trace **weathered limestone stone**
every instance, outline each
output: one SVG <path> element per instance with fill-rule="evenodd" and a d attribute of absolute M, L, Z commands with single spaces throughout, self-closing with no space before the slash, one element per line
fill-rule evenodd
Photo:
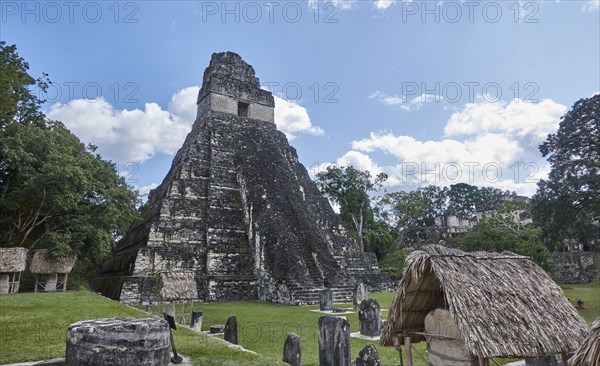
<path fill-rule="evenodd" d="M 359 353 L 355 361 L 356 366 L 383 366 L 379 358 L 378 352 L 374 345 L 368 343 Z"/>
<path fill-rule="evenodd" d="M 320 293 L 319 303 L 320 305 L 320 310 L 323 311 L 332 311 L 333 309 L 333 291 L 330 289 L 323 289 Z"/>
<path fill-rule="evenodd" d="M 8 274 L 0 274 L 0 294 L 7 294 L 9 293 L 10 285 L 10 278 Z"/>
<path fill-rule="evenodd" d="M 381 312 L 380 307 L 376 299 L 366 299 L 361 302 L 359 312 L 359 320 L 360 334 L 367 336 L 375 337 L 380 335 L 382 327 L 382 321 L 380 316 Z"/>
<path fill-rule="evenodd" d="M 293 366 L 301 366 L 302 363 L 301 337 L 294 333 L 289 333 L 284 343 L 283 356 L 283 362 L 287 363 Z"/>
<path fill-rule="evenodd" d="M 58 273 L 48 274 L 47 279 L 45 285 L 45 291 L 52 292 L 56 291 L 58 282 Z"/>
<path fill-rule="evenodd" d="M 361 282 L 361 283 L 356 284 L 353 290 L 353 307 L 356 308 L 362 303 L 362 301 L 367 299 L 368 297 L 368 293 L 367 288 L 365 284 Z"/>
<path fill-rule="evenodd" d="M 550 276 L 558 283 L 588 283 L 597 279 L 600 272 L 600 253 L 593 252 L 589 251 L 587 252 L 560 252 L 552 254 L 551 258 L 554 263 L 554 269 Z"/>
<path fill-rule="evenodd" d="M 564 366 L 561 357 L 558 355 L 553 355 L 544 357 L 536 358 L 529 358 L 525 359 L 525 365 L 528 366 Z"/>
<path fill-rule="evenodd" d="M 201 331 L 202 325 L 202 321 L 203 313 L 200 309 L 196 311 L 192 311 L 191 318 L 191 328 L 196 331 Z"/>
<path fill-rule="evenodd" d="M 75 323 L 69 326 L 67 336 L 66 359 L 66 366 L 165 366 L 169 364 L 170 357 L 169 346 L 169 327 L 166 321 L 152 318 L 146 319 L 120 318 L 104 318 L 93 320 L 88 320 Z"/>
<path fill-rule="evenodd" d="M 444 339 L 432 337 L 429 343 L 430 351 L 429 356 L 429 360 L 432 366 L 475 366 L 479 365 L 478 359 L 469 355 L 464 342 L 460 337 L 460 333 L 452 315 L 447 309 L 435 309 L 428 314 L 425 319 L 425 329 L 427 333 L 438 334 L 443 336 L 455 338 L 456 339 Z"/>
<path fill-rule="evenodd" d="M 230 316 L 227 321 L 225 325 L 224 332 L 224 340 L 228 341 L 230 343 L 234 344 L 238 344 L 238 325 L 237 320 L 235 316 Z"/>
<path fill-rule="evenodd" d="M 319 359 L 319 366 L 349 366 L 351 362 L 350 324 L 345 317 L 328 316 L 324 316 L 319 319 L 318 325 Z"/>
<path fill-rule="evenodd" d="M 210 328 L 209 332 L 212 334 L 224 333 L 225 325 L 217 324 L 219 325 L 211 325 Z"/>
<path fill-rule="evenodd" d="M 103 294 L 130 304 L 154 301 L 155 273 L 162 271 L 194 271 L 199 299 L 206 301 L 228 301 L 253 299 L 292 304 L 314 289 L 353 286 L 355 282 L 366 282 L 370 287 L 387 286 L 386 276 L 380 273 L 374 254 L 361 252 L 357 242 L 323 196 L 283 134 L 274 125 L 274 98 L 271 92 L 262 89 L 253 67 L 233 52 L 214 53 L 204 75 L 198 97 L 196 119 L 183 145 L 174 157 L 171 168 L 160 185 L 150 193 L 139 224 L 129 230 L 119 242 L 114 253 L 103 265 L 102 278 L 97 285 Z M 317 293 L 310 301 L 318 302 Z"/>

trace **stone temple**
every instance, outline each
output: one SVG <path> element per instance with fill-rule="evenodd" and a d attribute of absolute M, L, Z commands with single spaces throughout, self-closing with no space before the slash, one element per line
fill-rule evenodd
<path fill-rule="evenodd" d="M 143 219 L 120 240 L 114 253 L 103 265 L 103 279 L 98 286 L 105 295 L 131 304 L 156 301 L 154 293 L 156 273 L 194 271 L 200 301 L 225 301 L 254 299 L 291 304 L 317 303 L 320 289 L 332 288 L 337 299 L 349 300 L 355 283 L 363 282 L 373 289 L 389 286 L 389 279 L 380 273 L 375 255 L 361 252 L 356 241 L 342 223 L 298 159 L 297 153 L 274 123 L 274 98 L 270 92 L 262 89 L 253 68 L 233 52 L 214 53 L 206 70 L 197 102 L 197 117 L 183 145 L 174 158 L 171 167 L 162 184 L 152 191 L 142 212 Z"/>

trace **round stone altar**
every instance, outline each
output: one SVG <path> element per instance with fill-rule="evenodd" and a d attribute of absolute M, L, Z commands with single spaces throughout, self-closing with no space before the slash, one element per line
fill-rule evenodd
<path fill-rule="evenodd" d="M 130 318 L 104 318 L 100 319 L 80 321 L 69 326 L 67 334 L 66 361 L 66 366 L 167 366 L 170 361 L 170 339 L 168 323 L 164 320 L 151 318 L 142 319 Z"/>

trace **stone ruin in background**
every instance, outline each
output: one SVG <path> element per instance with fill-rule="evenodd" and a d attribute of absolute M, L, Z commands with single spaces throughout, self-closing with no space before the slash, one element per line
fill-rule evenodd
<path fill-rule="evenodd" d="M 320 288 L 333 288 L 335 300 L 350 300 L 353 287 L 363 281 L 372 291 L 390 286 L 389 278 L 380 274 L 375 254 L 361 252 L 356 241 L 344 226 L 298 159 L 297 153 L 274 123 L 274 99 L 270 91 L 262 90 L 253 68 L 233 52 L 214 53 L 205 73 L 197 104 L 197 118 L 182 147 L 175 156 L 171 167 L 162 184 L 152 191 L 142 211 L 143 220 L 120 240 L 114 253 L 103 265 L 103 277 L 98 286 L 104 295 L 129 303 L 154 302 L 155 274 L 167 271 L 194 271 L 200 301 L 227 301 L 253 299 L 291 304 L 318 303 Z"/>

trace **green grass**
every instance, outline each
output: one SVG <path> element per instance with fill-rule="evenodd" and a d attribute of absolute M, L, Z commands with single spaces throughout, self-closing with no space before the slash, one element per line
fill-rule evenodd
<path fill-rule="evenodd" d="M 325 314 L 310 311 L 318 308 L 318 306 L 311 306 L 295 307 L 251 301 L 238 302 L 198 304 L 203 311 L 203 330 L 207 330 L 213 324 L 225 324 L 229 315 L 235 315 L 239 325 L 239 339 L 242 346 L 269 357 L 274 361 L 281 361 L 284 340 L 289 332 L 297 333 L 301 338 L 303 357 L 303 365 L 310 366 L 318 366 L 318 319 Z M 398 352 L 393 348 L 384 348 L 376 344 L 379 353 L 383 364 L 390 365 L 398 364 Z M 381 304 L 383 309 L 387 309 L 393 297 L 392 293 L 371 294 Z M 351 339 L 351 351 L 353 358 L 367 344 L 372 342 L 354 339 Z M 349 320 L 352 332 L 358 332 L 358 311 L 344 315 Z M 416 345 L 417 350 L 424 354 L 425 343 Z M 336 307 L 351 307 L 351 304 L 336 304 Z M 387 318 L 387 311 L 383 311 L 382 316 Z M 422 362 L 415 360 L 417 365 L 424 365 Z"/>
<path fill-rule="evenodd" d="M 574 307 L 577 298 L 582 299 L 585 305 L 585 310 L 578 310 L 579 314 L 590 324 L 600 316 L 600 280 L 586 284 L 577 284 L 561 285 L 566 297 L 570 300 Z"/>
<path fill-rule="evenodd" d="M 308 311 L 318 306 L 297 307 L 251 301 L 240 302 L 195 304 L 195 309 L 203 309 L 203 329 L 207 330 L 213 324 L 224 324 L 229 315 L 236 315 L 239 325 L 239 337 L 241 345 L 260 354 L 259 356 L 232 349 L 210 336 L 196 334 L 186 329 L 174 330 L 178 351 L 192 358 L 194 365 L 223 365 L 227 366 L 248 365 L 275 365 L 280 364 L 284 339 L 290 331 L 302 336 L 303 364 L 307 366 L 318 366 L 317 326 L 319 317 L 324 314 Z M 147 317 L 144 313 L 92 293 L 84 291 L 62 293 L 23 294 L 0 296 L 0 364 L 29 361 L 58 357 L 64 357 L 66 329 L 69 325 L 80 320 L 108 317 Z M 579 312 L 589 324 L 600 315 L 600 282 L 587 284 L 562 286 L 566 295 L 574 305 L 576 298 L 584 299 L 587 308 Z M 398 354 L 394 349 L 377 346 L 384 365 L 398 365 Z M 394 293 L 377 293 L 369 295 L 377 299 L 383 309 L 387 309 L 393 300 Z M 352 339 L 352 356 L 356 357 L 360 349 L 369 342 Z M 358 331 L 358 314 L 346 315 L 350 322 L 352 332 Z M 418 351 L 424 354 L 425 343 L 414 345 Z M 415 354 L 415 365 L 424 365 Z M 381 316 L 388 316 L 385 310 Z"/>
<path fill-rule="evenodd" d="M 144 313 L 87 291 L 74 291 L 63 293 L 31 293 L 0 296 L 0 364 L 33 361 L 58 357 L 64 357 L 65 353 L 67 328 L 70 324 L 82 320 L 106 317 L 130 317 L 139 318 L 148 317 Z M 180 352 L 194 357 L 194 365 L 214 365 L 237 366 L 241 364 L 248 365 L 262 365 L 273 364 L 267 358 L 233 350 L 211 337 L 198 335 L 189 330 L 181 329 L 176 331 L 176 344 Z"/>

